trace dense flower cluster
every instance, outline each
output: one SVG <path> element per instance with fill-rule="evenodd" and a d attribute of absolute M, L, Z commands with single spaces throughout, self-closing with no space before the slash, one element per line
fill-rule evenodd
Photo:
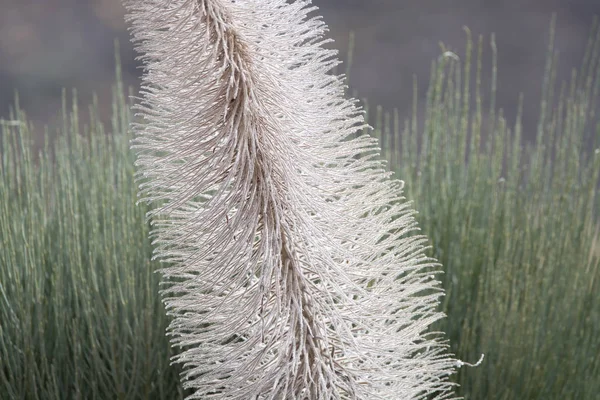
<path fill-rule="evenodd" d="M 145 66 L 135 143 L 142 198 L 157 205 L 150 215 L 153 221 L 156 256 L 169 263 L 163 271 L 165 305 L 174 318 L 170 328 L 173 344 L 183 348 L 176 360 L 185 366 L 184 385 L 194 389 L 193 399 L 419 399 L 432 396 L 438 399 L 450 398 L 452 385 L 445 378 L 457 367 L 437 335 L 426 334 L 428 327 L 444 315 L 435 310 L 441 291 L 432 275 L 437 263 L 424 255 L 425 237 L 407 234 L 417 228 L 410 205 L 401 197 L 402 183 L 392 179 L 379 158 L 376 140 L 360 134 L 364 126 L 363 116 L 355 101 L 344 98 L 343 78 L 329 73 L 338 62 L 334 51 L 324 48 L 326 26 L 311 14 L 310 1 L 258 0 L 126 0 L 133 37 Z"/>

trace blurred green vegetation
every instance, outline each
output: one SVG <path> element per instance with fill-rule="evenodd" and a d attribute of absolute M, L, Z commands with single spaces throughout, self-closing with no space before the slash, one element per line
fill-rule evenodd
<path fill-rule="evenodd" d="M 600 30 L 595 23 L 584 61 L 569 83 L 559 86 L 555 81 L 557 52 L 550 41 L 546 69 L 539 75 L 544 84 L 536 142 L 523 145 L 520 120 L 511 124 L 495 106 L 495 66 L 488 99 L 482 97 L 482 39 L 474 47 L 469 34 L 467 53 L 461 57 L 446 52 L 433 64 L 425 110 L 418 110 L 416 95 L 413 118 L 403 123 L 396 112 L 386 112 L 379 107 L 369 115 L 390 166 L 405 183 L 406 196 L 415 202 L 422 233 L 431 238 L 433 255 L 443 264 L 445 297 L 441 306 L 449 316 L 434 328 L 446 332 L 453 352 L 463 361 L 474 362 L 485 352 L 485 361 L 477 368 L 462 368 L 454 378 L 461 385 L 458 393 L 468 399 L 595 399 L 600 391 L 600 266 L 598 181 L 600 168 L 600 127 L 598 123 L 598 96 L 600 88 Z M 75 95 L 70 110 L 63 101 L 62 128 L 54 140 L 47 131 L 44 145 L 35 144 L 25 113 L 17 108 L 1 125 L 0 162 L 0 399 L 182 399 L 177 366 L 168 366 L 172 350 L 164 333 L 169 321 L 159 299 L 157 265 L 152 259 L 145 205 L 136 205 L 136 186 L 128 126 L 131 119 L 118 68 L 111 123 L 107 129 L 97 115 L 97 103 L 90 105 L 86 124 L 82 123 Z M 493 66 L 497 55 L 492 41 Z"/>
<path fill-rule="evenodd" d="M 81 122 L 75 93 L 72 109 L 68 110 L 64 95 L 61 132 L 51 144 L 47 131 L 44 146 L 34 145 L 32 130 L 23 111 L 14 111 L 7 121 L 2 121 L 0 143 L 0 234 L 2 245 L 0 252 L 0 399 L 177 399 L 182 397 L 178 382 L 178 369 L 170 366 L 170 345 L 165 333 L 168 321 L 158 293 L 159 275 L 154 273 L 159 263 L 150 260 L 152 251 L 149 237 L 149 223 L 145 221 L 146 206 L 136 204 L 136 187 L 134 180 L 133 154 L 129 150 L 130 105 L 126 104 L 122 86 L 114 87 L 113 118 L 109 130 L 98 120 L 96 102 L 88 108 L 89 122 L 85 127 Z"/>
<path fill-rule="evenodd" d="M 573 71 L 571 82 L 556 83 L 558 50 L 554 48 L 554 21 L 551 26 L 547 63 L 541 77 L 543 89 L 535 142 L 523 145 L 520 115 L 525 105 L 523 96 L 518 98 L 520 112 L 512 125 L 495 105 L 497 55 L 494 38 L 490 42 L 493 69 L 488 98 L 483 98 L 482 66 L 484 45 L 481 36 L 474 47 L 469 31 L 465 61 L 447 50 L 432 66 L 423 123 L 420 127 L 416 105 L 412 118 L 401 124 L 396 112 L 388 113 L 379 107 L 370 115 L 375 121 L 375 135 L 380 138 L 383 156 L 405 185 L 406 197 L 414 202 L 422 233 L 431 239 L 431 254 L 441 262 L 445 273 L 441 277 L 446 295 L 441 306 L 448 317 L 435 327 L 448 335 L 452 351 L 461 360 L 474 363 L 484 352 L 486 360 L 477 368 L 462 368 L 455 379 L 460 385 L 458 393 L 467 399 L 530 400 L 568 399 L 587 400 L 597 399 L 600 391 L 600 263 L 598 178 L 600 173 L 600 125 L 599 121 L 600 59 L 600 30 L 596 18 L 581 68 Z"/>

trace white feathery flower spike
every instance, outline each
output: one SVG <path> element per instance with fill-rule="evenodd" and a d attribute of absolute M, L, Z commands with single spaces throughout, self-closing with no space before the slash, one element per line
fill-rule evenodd
<path fill-rule="evenodd" d="M 168 263 L 163 270 L 163 300 L 173 320 L 169 328 L 173 345 L 182 348 L 174 361 L 184 365 L 183 384 L 193 392 L 189 399 L 292 399 L 303 400 L 358 399 L 451 399 L 453 384 L 446 378 L 458 368 L 440 334 L 427 331 L 431 324 L 444 316 L 435 310 L 443 290 L 432 276 L 439 264 L 425 255 L 426 238 L 407 234 L 417 228 L 410 205 L 402 196 L 402 182 L 393 179 L 378 156 L 377 140 L 360 133 L 365 126 L 362 109 L 344 97 L 343 77 L 330 74 L 337 61 L 335 51 L 324 48 L 326 25 L 311 14 L 315 9 L 308 0 L 124 0 L 133 38 L 145 66 L 134 141 L 142 200 L 157 204 L 148 217 L 152 219 L 155 256 Z"/>

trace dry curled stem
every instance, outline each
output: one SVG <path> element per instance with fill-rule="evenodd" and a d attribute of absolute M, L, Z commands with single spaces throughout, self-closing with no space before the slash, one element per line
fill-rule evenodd
<path fill-rule="evenodd" d="M 193 389 L 192 399 L 411 399 L 451 397 L 451 385 L 446 379 L 456 366 L 438 335 L 425 335 L 429 326 L 444 315 L 435 310 L 441 291 L 433 276 L 437 263 L 424 255 L 425 237 L 406 234 L 416 229 L 413 212 L 401 196 L 402 182 L 393 180 L 377 156 L 377 140 L 359 133 L 365 127 L 363 114 L 355 101 L 344 98 L 343 78 L 329 72 L 338 63 L 334 51 L 323 48 L 325 24 L 307 15 L 314 10 L 309 1 L 259 0 L 124 0 L 132 27 L 132 34 L 145 66 L 141 98 L 136 108 L 142 121 L 134 126 L 141 197 L 158 205 L 151 213 L 156 256 L 169 264 L 163 269 L 164 301 L 173 321 L 169 329 L 173 345 L 183 348 L 175 360 L 184 364 L 184 386 Z"/>

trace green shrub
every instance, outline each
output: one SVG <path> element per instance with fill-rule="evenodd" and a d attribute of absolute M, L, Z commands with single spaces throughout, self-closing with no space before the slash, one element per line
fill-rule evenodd
<path fill-rule="evenodd" d="M 485 352 L 485 360 L 479 368 L 461 370 L 458 375 L 459 393 L 467 399 L 595 399 L 600 391 L 600 246 L 598 242 L 598 214 L 600 203 L 597 189 L 600 170 L 600 127 L 598 123 L 600 78 L 600 28 L 595 24 L 581 69 L 574 72 L 571 83 L 556 87 L 556 52 L 551 34 L 546 69 L 543 75 L 544 85 L 537 135 L 533 144 L 522 147 L 524 141 L 520 117 L 523 107 L 523 96 L 519 100 L 519 115 L 512 129 L 501 111 L 495 108 L 496 52 L 492 36 L 493 66 L 492 97 L 486 102 L 481 96 L 482 42 L 480 37 L 477 57 L 475 95 L 471 99 L 471 37 L 463 64 L 450 52 L 434 63 L 426 104 L 424 126 L 418 126 L 416 106 L 411 120 L 400 126 L 397 114 L 390 115 L 378 110 L 376 135 L 383 138 L 383 155 L 390 160 L 391 166 L 406 183 L 407 197 L 414 200 L 421 232 L 432 240 L 432 253 L 443 265 L 445 274 L 441 277 L 446 295 L 442 305 L 448 317 L 436 327 L 447 334 L 452 350 L 459 359 L 474 362 Z M 482 103 L 489 105 L 486 122 Z"/>
<path fill-rule="evenodd" d="M 151 247 L 148 239 L 149 225 L 145 220 L 146 206 L 136 206 L 136 187 L 133 180 L 133 157 L 129 150 L 128 128 L 130 115 L 119 85 L 115 90 L 112 128 L 108 133 L 98 118 L 96 103 L 89 108 L 89 125 L 81 130 L 76 100 L 69 114 L 64 101 L 62 129 L 53 144 L 49 143 L 47 131 L 45 144 L 37 154 L 34 150 L 32 132 L 23 112 L 12 113 L 10 122 L 2 121 L 0 179 L 0 234 L 2 245 L 0 253 L 0 399 L 180 399 L 178 370 L 169 366 L 169 342 L 164 333 L 168 322 L 157 292 L 159 276 L 153 273 L 158 264 L 151 261 Z"/>

